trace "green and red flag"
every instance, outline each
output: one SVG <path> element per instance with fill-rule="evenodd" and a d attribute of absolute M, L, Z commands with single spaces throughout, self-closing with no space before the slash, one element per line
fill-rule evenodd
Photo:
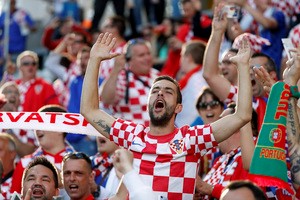
<path fill-rule="evenodd" d="M 254 154 L 251 163 L 249 173 L 249 179 L 253 181 L 260 186 L 265 187 L 271 186 L 285 189 L 292 194 L 294 193 L 291 188 L 288 182 L 287 174 L 286 151 L 286 126 L 288 105 L 288 101 L 291 95 L 290 91 L 290 87 L 286 84 L 282 82 L 278 82 L 274 84 L 271 90 L 263 123 L 262 127 L 260 131 L 257 143 L 255 147 Z"/>

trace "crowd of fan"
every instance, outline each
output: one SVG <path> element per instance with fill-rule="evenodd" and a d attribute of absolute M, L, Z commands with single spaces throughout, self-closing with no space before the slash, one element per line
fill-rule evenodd
<path fill-rule="evenodd" d="M 297 157 L 290 156 L 291 165 L 288 169 L 290 188 L 263 187 L 259 188 L 251 182 L 246 181 L 255 144 L 264 120 L 271 85 L 278 81 L 283 81 L 290 86 L 300 84 L 298 75 L 294 70 L 300 69 L 300 2 L 296 0 L 214 0 L 210 15 L 203 11 L 200 0 L 185 0 L 177 1 L 183 11 L 174 18 L 165 17 L 165 1 L 113 0 L 116 14 L 101 20 L 108 1 L 95 0 L 93 21 L 89 27 L 83 26 L 78 12 L 68 17 L 58 13 L 44 29 L 41 43 L 49 51 L 42 64 L 38 53 L 26 49 L 26 40 L 29 34 L 37 28 L 28 13 L 15 6 L 15 0 L 11 0 L 10 11 L 9 55 L 0 59 L 3 69 L 0 90 L 0 112 L 44 112 L 81 113 L 100 132 L 99 137 L 74 133 L 20 129 L 2 129 L 0 121 L 0 156 L 2 167 L 1 194 L 5 200 L 21 193 L 23 199 L 60 196 L 66 199 L 125 199 L 129 195 L 130 199 L 152 199 L 231 199 L 240 197 L 234 191 L 245 189 L 252 191 L 253 197 L 245 191 L 245 195 L 254 199 L 291 199 L 300 197 Z M 289 38 L 295 49 L 288 52 L 283 49 L 282 38 Z M 148 25 L 143 25 L 140 17 L 143 6 L 141 2 L 145 3 Z M 4 38 L 5 11 L 0 16 L 1 39 Z M 204 139 L 186 139 L 193 136 L 199 137 L 200 132 L 211 136 Z M 185 153 L 184 165 L 172 161 Z M 247 96 L 251 97 L 252 112 L 247 107 Z M 296 149 L 289 147 L 289 155 L 298 155 Z M 168 166 L 168 170 L 159 169 L 158 162 Z M 177 98 L 176 102 L 168 104 L 175 92 Z M 76 1 L 66 1 L 67 5 L 76 5 Z M 231 11 L 227 7 L 234 9 L 234 16 L 228 17 Z M 296 136 L 286 144 L 298 141 Z M 240 70 L 249 63 L 249 70 Z M 156 101 L 150 98 L 155 95 L 159 96 Z M 182 183 L 171 181 L 177 177 Z M 38 77 L 40 67 L 43 77 Z M 130 16 L 124 16 L 127 8 Z M 173 89 L 178 81 L 179 89 Z M 162 178 L 164 172 L 170 178 Z M 155 115 L 166 110 L 160 117 Z M 152 184 L 145 184 L 145 179 Z M 233 121 L 225 121 L 231 117 Z M 296 109 L 296 102 L 292 102 Z"/>

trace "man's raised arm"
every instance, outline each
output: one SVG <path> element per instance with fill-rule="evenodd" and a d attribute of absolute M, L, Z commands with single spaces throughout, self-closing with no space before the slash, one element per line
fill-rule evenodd
<path fill-rule="evenodd" d="M 230 91 L 231 83 L 225 77 L 220 74 L 219 65 L 219 53 L 221 45 L 227 26 L 227 20 L 226 13 L 222 12 L 224 5 L 220 3 L 214 10 L 214 13 L 212 25 L 212 32 L 207 45 L 204 56 L 203 65 L 203 76 L 208 84 L 209 86 L 220 99 L 222 102 L 226 99 Z"/>
<path fill-rule="evenodd" d="M 100 63 L 103 60 L 110 59 L 119 55 L 118 53 L 110 53 L 116 42 L 116 39 L 112 37 L 112 34 L 105 33 L 105 34 L 101 33 L 92 48 L 90 54 L 90 56 L 86 72 L 84 79 L 82 91 L 80 111 L 81 113 L 91 125 L 95 127 L 103 136 L 109 138 L 110 129 L 115 119 L 109 115 L 105 112 L 99 109 L 98 79 Z"/>
<path fill-rule="evenodd" d="M 236 56 L 229 58 L 232 62 L 236 63 L 238 70 L 238 88 L 239 86 L 238 95 L 237 108 L 235 113 L 224 117 L 211 124 L 213 133 L 217 141 L 220 142 L 226 139 L 241 128 L 251 120 L 252 112 L 252 91 L 250 79 L 250 67 L 249 63 L 251 52 L 249 41 L 244 37 L 241 43 L 240 48 Z"/>

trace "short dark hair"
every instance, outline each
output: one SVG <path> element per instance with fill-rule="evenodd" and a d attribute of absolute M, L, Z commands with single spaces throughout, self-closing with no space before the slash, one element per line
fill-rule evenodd
<path fill-rule="evenodd" d="M 251 124 L 252 132 L 253 136 L 256 136 L 257 138 L 258 134 L 258 115 L 256 111 L 252 108 L 252 113 Z M 232 102 L 228 104 L 227 107 L 228 108 L 232 109 L 231 110 L 231 114 L 233 114 L 236 110 L 236 103 L 234 102 Z"/>
<path fill-rule="evenodd" d="M 273 59 L 268 55 L 264 53 L 260 52 L 258 52 L 254 53 L 251 57 L 252 58 L 261 57 L 265 57 L 267 60 L 267 64 L 266 62 L 267 69 L 265 69 L 269 72 L 275 71 L 276 73 L 276 65 Z"/>
<path fill-rule="evenodd" d="M 233 181 L 228 184 L 224 189 L 223 191 L 227 190 L 225 189 L 231 190 L 229 191 L 236 190 L 242 188 L 248 188 L 252 193 L 256 200 L 267 200 L 267 199 L 264 192 L 255 184 L 253 182 L 246 180 L 241 180 L 237 181 Z"/>
<path fill-rule="evenodd" d="M 212 90 L 212 89 L 208 87 L 204 87 L 206 88 L 203 88 L 196 102 L 196 109 L 199 110 L 200 108 L 200 102 L 202 102 L 202 100 L 207 94 L 211 95 L 213 100 L 218 101 L 221 106 L 224 107 L 224 104 L 217 96 Z"/>
<path fill-rule="evenodd" d="M 185 55 L 191 55 L 191 56 L 193 60 L 196 64 L 202 64 L 203 62 L 204 53 L 206 48 L 206 44 L 203 42 L 199 40 L 193 40 L 184 44 L 183 49 L 184 56 Z"/>
<path fill-rule="evenodd" d="M 89 167 L 89 170 L 92 171 L 92 163 L 89 157 L 89 156 L 82 152 L 69 152 L 71 153 L 67 153 L 63 158 L 62 164 L 63 166 L 65 162 L 72 159 L 74 160 L 78 160 L 81 159 L 85 160 Z"/>
<path fill-rule="evenodd" d="M 54 165 L 54 164 L 49 161 L 46 157 L 42 156 L 36 156 L 38 157 L 34 157 L 32 161 L 27 165 L 23 174 L 22 181 L 22 186 L 23 184 L 23 183 L 28 174 L 29 169 L 30 169 L 35 166 L 40 165 L 41 165 L 51 170 L 52 171 L 55 185 L 56 190 L 59 186 L 59 177 L 57 169 Z"/>
<path fill-rule="evenodd" d="M 117 28 L 120 35 L 123 36 L 125 35 L 126 27 L 126 22 L 124 18 L 124 17 L 116 15 L 117 16 L 114 16 L 110 17 L 110 18 L 112 25 L 113 26 Z"/>
<path fill-rule="evenodd" d="M 167 75 L 161 75 L 163 76 L 158 76 L 153 82 L 153 84 L 157 82 L 162 80 L 166 80 L 171 82 L 176 86 L 177 92 L 176 90 L 177 94 L 177 103 L 181 104 L 182 102 L 182 96 L 179 84 L 178 83 L 175 79 Z"/>

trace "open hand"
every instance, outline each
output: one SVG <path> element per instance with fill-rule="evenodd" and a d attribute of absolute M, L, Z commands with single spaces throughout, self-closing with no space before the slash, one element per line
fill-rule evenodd
<path fill-rule="evenodd" d="M 256 77 L 258 81 L 260 81 L 263 86 L 263 87 L 265 91 L 265 92 L 270 93 L 272 85 L 275 84 L 275 80 L 271 78 L 270 74 L 267 71 L 263 66 L 259 66 L 261 67 L 253 67 L 253 71 L 255 72 L 255 77 Z"/>
<path fill-rule="evenodd" d="M 284 82 L 285 82 L 290 85 L 296 85 L 296 84 L 300 78 L 300 46 L 299 48 L 290 50 L 290 51 L 294 53 L 292 53 L 292 57 L 291 59 L 287 61 L 287 67 L 284 71 L 283 74 L 283 78 Z"/>
<path fill-rule="evenodd" d="M 116 38 L 114 38 L 113 39 L 112 34 L 106 32 L 105 34 L 101 33 L 98 37 L 97 40 L 93 46 L 90 53 L 90 57 L 93 58 L 100 58 L 101 60 L 105 60 L 113 58 L 121 54 L 119 53 L 111 53 L 111 51 L 116 43 Z"/>
<path fill-rule="evenodd" d="M 237 55 L 234 56 L 230 58 L 230 62 L 231 61 L 237 64 L 238 67 L 240 65 L 238 64 L 245 65 L 249 66 L 249 63 L 248 65 L 251 55 L 251 50 L 249 40 L 244 36 L 239 42 L 239 47 L 240 47 L 238 52 Z"/>

